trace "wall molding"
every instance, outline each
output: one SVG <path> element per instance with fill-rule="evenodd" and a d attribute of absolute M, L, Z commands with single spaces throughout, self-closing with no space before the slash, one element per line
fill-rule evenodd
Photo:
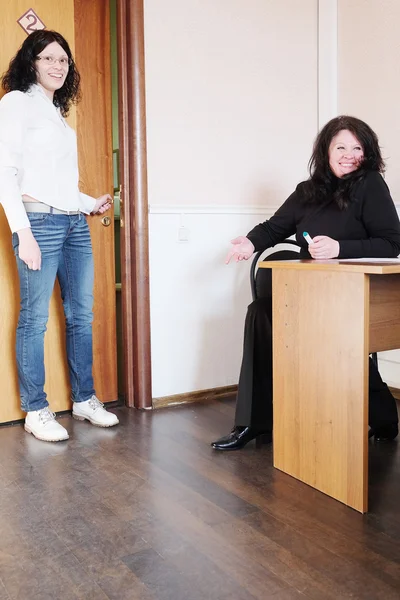
<path fill-rule="evenodd" d="M 154 204 L 149 206 L 149 214 L 166 214 L 186 215 L 195 214 L 207 214 L 226 215 L 230 214 L 241 215 L 263 215 L 267 217 L 271 216 L 277 211 L 280 206 L 278 205 L 264 205 L 256 206 L 234 205 L 170 205 Z M 400 202 L 395 202 L 395 206 L 400 214 Z"/>
<path fill-rule="evenodd" d="M 153 398 L 153 408 L 156 409 L 174 406 L 196 402 L 205 402 L 235 395 L 237 392 L 237 385 L 221 387 L 201 390 L 179 394 L 162 397 Z"/>
<path fill-rule="evenodd" d="M 149 206 L 149 213 L 152 214 L 208 214 L 259 214 L 269 216 L 275 213 L 279 206 L 256 206 L 234 205 L 158 205 L 154 204 Z"/>

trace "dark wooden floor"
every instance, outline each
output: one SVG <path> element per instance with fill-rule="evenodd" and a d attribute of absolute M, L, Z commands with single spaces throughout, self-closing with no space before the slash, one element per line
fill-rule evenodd
<path fill-rule="evenodd" d="M 214 453 L 208 443 L 231 428 L 233 416 L 233 401 L 216 402 L 142 413 L 126 409 L 116 409 L 122 426 L 106 430 L 65 417 L 60 421 L 69 429 L 72 438 L 66 443 L 48 444 L 36 440 L 19 426 L 0 428 L 0 600 L 75 600 L 170 600 L 333 599 L 350 598 L 391 600 L 400 598 L 400 444 L 370 445 L 370 513 L 363 516 L 272 468 L 271 447 L 256 450 L 253 442 L 240 452 Z"/>

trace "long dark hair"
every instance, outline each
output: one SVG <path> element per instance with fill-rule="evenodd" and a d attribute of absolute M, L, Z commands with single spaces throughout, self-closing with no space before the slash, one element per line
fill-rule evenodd
<path fill-rule="evenodd" d="M 38 30 L 33 32 L 27 37 L 18 51 L 10 62 L 8 70 L 2 77 L 2 87 L 7 92 L 17 90 L 25 92 L 34 84 L 37 82 L 37 73 L 35 62 L 39 54 L 52 42 L 56 42 L 63 48 L 71 62 L 64 84 L 60 89 L 55 91 L 53 101 L 54 105 L 60 108 L 61 114 L 65 117 L 68 115 L 71 105 L 77 103 L 80 97 L 80 76 L 73 60 L 72 54 L 68 43 L 62 35 L 54 31 L 44 30 Z"/>
<path fill-rule="evenodd" d="M 322 128 L 315 141 L 312 155 L 309 162 L 310 179 L 302 185 L 304 201 L 322 203 L 330 196 L 341 210 L 347 207 L 352 198 L 355 185 L 364 178 L 367 172 L 372 171 L 383 173 L 386 167 L 382 158 L 377 135 L 364 121 L 351 116 L 340 116 L 331 120 Z M 357 138 L 363 150 L 363 159 L 358 169 L 340 178 L 336 177 L 329 166 L 329 147 L 334 137 L 342 130 L 348 130 Z"/>

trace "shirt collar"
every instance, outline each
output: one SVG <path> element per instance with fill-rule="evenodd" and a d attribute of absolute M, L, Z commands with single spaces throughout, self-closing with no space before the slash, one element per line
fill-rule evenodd
<path fill-rule="evenodd" d="M 61 118 L 61 113 L 60 108 L 55 105 L 46 94 L 42 87 L 39 84 L 35 83 L 36 84 L 32 84 L 26 93 L 32 97 L 41 97 L 45 99 L 45 101 L 49 103 L 58 114 Z"/>
<path fill-rule="evenodd" d="M 35 83 L 36 84 L 32 84 L 27 93 L 32 96 L 34 97 L 36 96 L 40 96 L 44 98 L 53 108 L 57 110 L 58 113 L 59 109 L 59 108 L 55 106 L 53 102 L 46 94 L 43 88 L 39 84 Z"/>
<path fill-rule="evenodd" d="M 52 103 L 50 99 L 48 98 L 43 89 L 39 84 L 35 83 L 31 85 L 27 92 L 28 94 L 33 96 L 38 95 L 40 95 L 44 97 Z"/>

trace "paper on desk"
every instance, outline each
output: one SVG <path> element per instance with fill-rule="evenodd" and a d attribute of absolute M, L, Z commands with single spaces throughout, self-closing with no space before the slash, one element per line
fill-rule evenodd
<path fill-rule="evenodd" d="M 355 258 L 349 259 L 351 258 L 347 259 L 337 259 L 341 262 L 352 262 L 371 263 L 400 263 L 400 258 Z"/>

